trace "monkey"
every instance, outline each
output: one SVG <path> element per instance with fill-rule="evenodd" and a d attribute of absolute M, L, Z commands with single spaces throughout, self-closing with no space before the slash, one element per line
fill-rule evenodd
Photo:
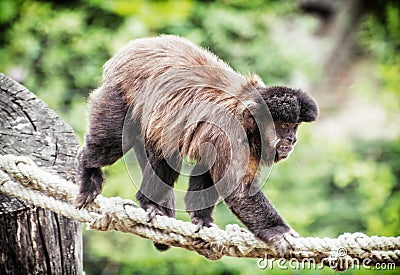
<path fill-rule="evenodd" d="M 103 68 L 103 83 L 90 94 L 89 125 L 84 144 L 78 155 L 77 178 L 80 187 L 76 202 L 78 208 L 88 206 L 102 190 L 104 178 L 101 168 L 112 164 L 130 150 L 134 150 L 143 174 L 141 185 L 136 197 L 140 204 L 147 212 L 147 222 L 151 221 L 157 214 L 175 218 L 173 185 L 180 173 L 183 157 L 196 161 L 189 178 L 188 191 L 184 199 L 187 211 L 196 227 L 196 232 L 213 224 L 212 212 L 219 198 L 223 199 L 230 209 L 256 237 L 270 245 L 277 254 L 284 255 L 289 249 L 287 238 L 299 235 L 287 224 L 260 189 L 258 182 L 259 167 L 272 165 L 289 157 L 297 142 L 297 130 L 300 123 L 316 121 L 318 114 L 318 107 L 314 98 L 304 91 L 284 86 L 266 86 L 259 76 L 252 74 L 243 75 L 234 71 L 229 65 L 209 51 L 181 37 L 173 35 L 162 35 L 157 37 L 141 38 L 131 41 L 106 62 Z M 170 246 L 155 242 L 156 249 L 165 250 Z"/>

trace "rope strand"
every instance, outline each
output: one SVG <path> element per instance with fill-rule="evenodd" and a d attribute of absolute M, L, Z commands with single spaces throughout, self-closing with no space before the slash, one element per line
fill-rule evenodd
<path fill-rule="evenodd" d="M 132 201 L 116 197 L 106 198 L 99 194 L 94 202 L 89 205 L 84 209 L 76 209 L 74 203 L 78 190 L 76 185 L 58 176 L 40 169 L 31 159 L 21 156 L 5 155 L 0 157 L 0 192 L 16 197 L 35 205 L 49 210 L 72 219 L 87 223 L 89 228 L 103 231 L 114 230 L 131 233 L 161 243 L 179 247 L 194 251 L 212 260 L 216 260 L 224 256 L 258 258 L 262 261 L 266 257 L 272 258 L 276 256 L 268 245 L 255 238 L 253 234 L 237 225 L 227 225 L 225 231 L 215 226 L 195 232 L 196 228 L 194 224 L 163 216 L 156 216 L 150 223 L 146 221 L 147 216 L 146 212 Z M 312 237 L 287 239 L 292 248 L 286 259 L 295 259 L 299 260 L 312 259 L 315 264 L 322 264 L 338 270 L 343 270 L 355 264 L 361 264 L 370 266 L 379 263 L 393 263 L 400 266 L 400 237 L 381 237 L 375 236 L 369 237 L 362 233 L 346 233 L 336 238 L 320 238 Z M 204 241 L 198 245 L 193 245 L 194 241 L 200 239 Z"/>

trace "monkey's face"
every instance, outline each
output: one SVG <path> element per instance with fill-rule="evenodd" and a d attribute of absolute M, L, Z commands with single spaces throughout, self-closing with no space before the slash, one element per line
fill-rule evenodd
<path fill-rule="evenodd" d="M 275 162 L 277 162 L 284 159 L 288 157 L 294 148 L 295 145 L 297 140 L 296 134 L 299 123 L 288 123 L 279 121 L 275 121 L 274 123 L 275 125 L 275 129 L 278 140 L 277 144 L 276 145 L 276 149 Z"/>

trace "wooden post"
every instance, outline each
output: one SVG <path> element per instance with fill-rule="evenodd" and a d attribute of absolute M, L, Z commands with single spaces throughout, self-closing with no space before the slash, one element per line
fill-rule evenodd
<path fill-rule="evenodd" d="M 80 223 L 35 206 L 29 205 L 22 201 L 4 194 L 0 193 L 0 274 L 82 274 L 82 239 Z M 78 141 L 71 127 L 64 122 L 40 100 L 24 87 L 8 77 L 0 73 L 0 155 L 11 154 L 28 156 L 34 160 L 38 166 L 70 180 L 74 180 L 74 167 L 75 159 L 78 148 Z"/>

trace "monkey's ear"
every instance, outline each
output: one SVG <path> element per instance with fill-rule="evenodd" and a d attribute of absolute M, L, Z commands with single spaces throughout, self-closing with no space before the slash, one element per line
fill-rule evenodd
<path fill-rule="evenodd" d="M 256 123 L 254 117 L 257 107 L 257 103 L 251 100 L 247 100 L 242 103 L 243 107 L 242 108 L 241 113 L 244 123 L 245 127 L 249 129 L 254 129 L 256 125 Z"/>

